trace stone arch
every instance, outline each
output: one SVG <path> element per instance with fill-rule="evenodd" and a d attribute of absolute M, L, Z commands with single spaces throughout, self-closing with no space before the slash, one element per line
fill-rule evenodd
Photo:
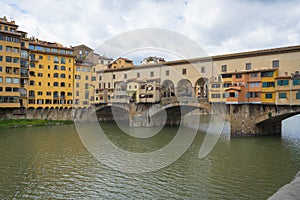
<path fill-rule="evenodd" d="M 170 97 L 175 96 L 175 88 L 174 84 L 171 80 L 167 79 L 163 81 L 161 86 L 162 88 L 162 97 Z"/>
<path fill-rule="evenodd" d="M 201 98 L 208 98 L 208 84 L 209 80 L 207 78 L 203 77 L 202 77 L 198 79 L 195 84 L 195 93 L 196 97 Z"/>
<path fill-rule="evenodd" d="M 177 96 L 180 97 L 190 97 L 194 96 L 194 92 L 191 82 L 187 79 L 181 79 L 177 84 Z"/>

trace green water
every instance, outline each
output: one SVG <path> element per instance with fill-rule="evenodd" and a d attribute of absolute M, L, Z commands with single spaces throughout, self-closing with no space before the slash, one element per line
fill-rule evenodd
<path fill-rule="evenodd" d="M 299 121 L 299 117 L 286 122 L 284 126 L 284 132 L 282 138 L 276 137 L 238 138 L 229 140 L 227 135 L 223 134 L 210 154 L 202 160 L 198 158 L 199 149 L 205 136 L 204 132 L 198 132 L 194 141 L 186 153 L 172 164 L 159 170 L 141 174 L 130 174 L 114 170 L 99 162 L 85 149 L 79 138 L 74 125 L 12 129 L 0 129 L 0 199 L 265 199 L 275 192 L 281 186 L 291 181 L 296 172 L 300 170 L 300 137 L 295 124 Z M 169 142 L 175 135 L 177 128 L 173 127 L 166 128 L 156 136 L 148 139 L 133 138 L 121 132 L 115 124 L 107 123 L 102 125 L 108 138 L 121 148 L 138 152 L 143 151 L 151 151 L 160 148 Z"/>

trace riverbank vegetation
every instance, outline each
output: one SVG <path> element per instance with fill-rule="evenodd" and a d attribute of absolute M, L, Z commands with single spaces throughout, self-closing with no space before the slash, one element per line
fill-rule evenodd
<path fill-rule="evenodd" d="M 45 126 L 59 125 L 66 124 L 71 124 L 74 122 L 70 120 L 52 120 L 34 119 L 10 119 L 8 120 L 0 120 L 0 128 L 13 128 L 26 127 Z"/>

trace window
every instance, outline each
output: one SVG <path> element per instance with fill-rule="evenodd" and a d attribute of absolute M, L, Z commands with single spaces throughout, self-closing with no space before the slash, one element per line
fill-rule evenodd
<path fill-rule="evenodd" d="M 168 76 L 169 76 L 170 72 L 169 70 L 166 70 L 165 75 Z"/>
<path fill-rule="evenodd" d="M 219 93 L 215 93 L 217 94 L 211 94 L 211 98 L 220 98 L 221 97 Z"/>
<path fill-rule="evenodd" d="M 11 52 L 12 47 L 8 46 L 6 46 L 6 52 Z"/>
<path fill-rule="evenodd" d="M 32 79 L 29 83 L 29 85 L 34 86 L 35 84 L 35 83 Z"/>
<path fill-rule="evenodd" d="M 273 77 L 273 71 L 267 71 L 265 72 L 261 72 L 261 77 Z"/>
<path fill-rule="evenodd" d="M 127 79 L 127 74 L 124 74 L 124 79 Z"/>
<path fill-rule="evenodd" d="M 205 73 L 206 69 L 205 71 L 205 66 L 204 66 L 202 67 L 201 68 L 201 73 Z"/>
<path fill-rule="evenodd" d="M 59 76 L 59 74 L 58 73 L 54 73 L 53 77 L 56 78 L 60 77 Z"/>
<path fill-rule="evenodd" d="M 92 81 L 96 81 L 96 76 L 92 76 L 91 79 Z"/>
<path fill-rule="evenodd" d="M 80 80 L 81 78 L 81 76 L 79 75 L 75 75 L 75 79 Z"/>
<path fill-rule="evenodd" d="M 272 63 L 273 68 L 279 68 L 279 60 L 273 60 Z"/>
<path fill-rule="evenodd" d="M 58 82 L 54 82 L 53 85 L 53 86 L 58 87 L 59 85 L 59 83 Z"/>
<path fill-rule="evenodd" d="M 5 80 L 6 83 L 12 83 L 12 78 L 8 77 L 6 77 Z"/>
<path fill-rule="evenodd" d="M 88 80 L 89 78 L 89 76 L 87 74 L 85 77 L 85 80 Z"/>
<path fill-rule="evenodd" d="M 43 51 L 43 47 L 39 46 L 37 46 L 36 45 L 35 50 L 42 51 Z"/>
<path fill-rule="evenodd" d="M 236 74 L 235 77 L 236 75 L 236 79 L 238 79 L 242 78 L 242 74 Z"/>
<path fill-rule="evenodd" d="M 76 67 L 76 72 L 80 72 L 80 67 Z"/>
<path fill-rule="evenodd" d="M 43 77 L 43 73 L 38 73 L 38 77 Z"/>
<path fill-rule="evenodd" d="M 253 78 L 254 78 L 258 77 L 258 73 L 256 72 L 254 73 L 250 73 L 250 77 Z"/>
<path fill-rule="evenodd" d="M 223 72 L 227 72 L 227 65 L 222 65 L 221 68 L 222 73 Z"/>
<path fill-rule="evenodd" d="M 252 67 L 251 63 L 246 63 L 246 70 L 251 70 L 252 68 Z"/>
<path fill-rule="evenodd" d="M 294 79 L 293 81 L 293 85 L 300 85 L 300 79 Z"/>
<path fill-rule="evenodd" d="M 76 83 L 76 87 L 79 88 L 79 83 Z"/>
<path fill-rule="evenodd" d="M 64 70 L 65 72 L 66 68 L 65 66 L 61 66 L 61 70 Z"/>
<path fill-rule="evenodd" d="M 287 97 L 286 93 L 279 93 L 279 99 L 286 99 L 286 95 Z"/>
<path fill-rule="evenodd" d="M 43 65 L 39 64 L 39 69 L 43 69 L 45 67 Z"/>
<path fill-rule="evenodd" d="M 12 57 L 8 56 L 6 56 L 6 62 L 12 62 Z"/>
<path fill-rule="evenodd" d="M 60 77 L 61 78 L 65 78 L 65 74 L 61 74 Z"/>
<path fill-rule="evenodd" d="M 277 82 L 278 86 L 285 86 L 289 85 L 289 80 L 278 80 Z"/>
<path fill-rule="evenodd" d="M 0 51 L 4 50 L 3 49 L 3 46 L 1 44 L 0 46 Z"/>
<path fill-rule="evenodd" d="M 266 99 L 272 99 L 273 98 L 273 94 L 271 93 L 266 93 L 265 96 Z"/>
<path fill-rule="evenodd" d="M 0 61 L 3 61 L 3 56 L 0 56 Z"/>
<path fill-rule="evenodd" d="M 31 61 L 30 66 L 31 68 L 35 68 L 35 63 L 32 63 Z"/>
<path fill-rule="evenodd" d="M 47 97 L 48 96 L 51 96 L 51 92 L 46 92 Z"/>
<path fill-rule="evenodd" d="M 212 84 L 211 87 L 214 88 L 220 88 L 220 84 Z"/>
<path fill-rule="evenodd" d="M 4 82 L 3 81 L 3 77 L 0 77 L 0 83 Z"/>
<path fill-rule="evenodd" d="M 56 56 L 54 56 L 54 63 L 59 63 L 59 58 Z"/>
<path fill-rule="evenodd" d="M 19 63 L 19 58 L 13 58 L 13 63 Z"/>
<path fill-rule="evenodd" d="M 6 87 L 5 90 L 7 92 L 11 92 L 12 90 L 12 88 L 10 87 Z"/>
<path fill-rule="evenodd" d="M 79 96 L 79 91 L 76 91 L 76 96 Z"/>
<path fill-rule="evenodd" d="M 150 77 L 154 77 L 154 72 L 152 70 L 150 73 Z"/>
<path fill-rule="evenodd" d="M 252 82 L 250 84 L 249 82 L 249 86 L 252 88 L 253 87 L 259 87 L 260 85 L 260 83 L 258 82 Z"/>
<path fill-rule="evenodd" d="M 60 86 L 63 87 L 65 87 L 65 83 L 63 82 L 61 82 Z"/>
<path fill-rule="evenodd" d="M 61 64 L 66 64 L 66 60 L 63 56 L 61 59 Z"/>
<path fill-rule="evenodd" d="M 19 84 L 19 78 L 13 78 L 12 81 L 12 83 L 17 84 Z"/>
<path fill-rule="evenodd" d="M 43 58 L 43 56 L 41 55 L 39 55 L 39 60 L 42 60 Z"/>
<path fill-rule="evenodd" d="M 59 66 L 58 65 L 54 65 L 54 70 L 58 70 L 59 68 Z"/>
<path fill-rule="evenodd" d="M 187 69 L 185 68 L 183 69 L 182 70 L 182 74 L 185 75 L 187 74 Z"/>
<path fill-rule="evenodd" d="M 140 73 L 138 72 L 137 74 L 137 78 L 140 78 Z"/>
<path fill-rule="evenodd" d="M 85 89 L 88 89 L 89 88 L 89 84 L 87 83 L 85 83 Z"/>
<path fill-rule="evenodd" d="M 68 96 L 72 96 L 72 92 L 68 92 L 67 95 Z"/>
<path fill-rule="evenodd" d="M 275 87 L 275 82 L 262 82 L 262 87 L 264 88 L 271 87 Z"/>
<path fill-rule="evenodd" d="M 114 80 L 116 78 L 115 74 L 113 74 L 112 77 Z M 99 80 L 101 80 L 101 76 L 99 76 Z"/>
<path fill-rule="evenodd" d="M 85 91 L 85 99 L 89 99 L 89 91 Z"/>
<path fill-rule="evenodd" d="M 38 91 L 37 95 L 38 93 L 38 96 L 42 96 L 43 94 L 43 92 L 42 91 Z"/>
<path fill-rule="evenodd" d="M 296 99 L 300 99 L 300 91 L 297 91 L 296 95 Z"/>

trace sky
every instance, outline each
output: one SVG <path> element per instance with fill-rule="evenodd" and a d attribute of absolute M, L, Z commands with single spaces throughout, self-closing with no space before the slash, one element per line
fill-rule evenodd
<path fill-rule="evenodd" d="M 85 44 L 93 49 L 97 49 L 97 53 L 111 57 L 116 56 L 112 53 L 98 48 L 104 43 L 129 31 L 145 28 L 161 29 L 178 33 L 196 43 L 210 56 L 214 55 L 270 48 L 294 45 L 300 45 L 300 1 L 256 0 L 212 0 L 208 1 L 196 0 L 122 0 L 38 0 L 1 0 L 1 15 L 16 21 L 20 30 L 28 32 L 28 36 L 33 36 L 43 40 L 60 43 L 66 46 Z M 144 52 L 144 56 L 151 53 L 153 57 L 155 52 Z M 174 44 L 181 43 L 173 38 Z M 158 56 L 163 55 L 167 57 L 169 55 L 157 53 Z M 190 50 L 187 44 L 186 52 Z"/>

